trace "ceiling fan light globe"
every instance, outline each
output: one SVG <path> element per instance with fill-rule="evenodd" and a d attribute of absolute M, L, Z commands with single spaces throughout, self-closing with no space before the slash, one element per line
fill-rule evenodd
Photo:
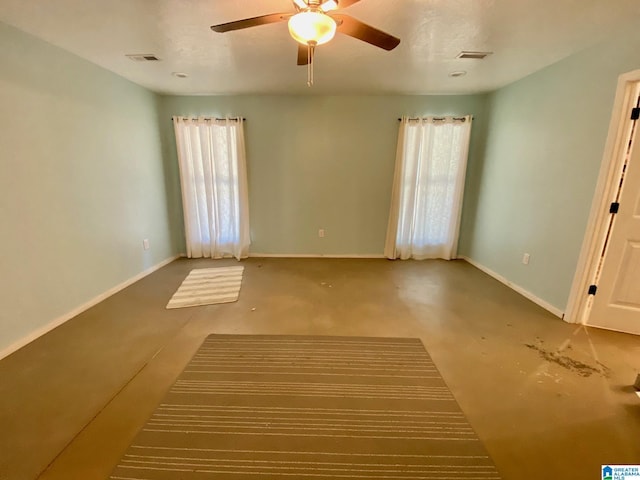
<path fill-rule="evenodd" d="M 296 14 L 289 19 L 288 25 L 291 36 L 300 43 L 306 45 L 312 44 L 319 45 L 329 42 L 334 37 L 337 26 L 335 20 L 329 16 L 319 11 L 305 11 Z"/>

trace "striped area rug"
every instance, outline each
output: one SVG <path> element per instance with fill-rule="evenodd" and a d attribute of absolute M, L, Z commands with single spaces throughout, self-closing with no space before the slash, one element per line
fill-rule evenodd
<path fill-rule="evenodd" d="M 341 337 L 210 335 L 128 449 L 111 475 L 110 480 L 241 480 L 328 479 L 499 480 L 498 472 L 418 339 Z"/>
<path fill-rule="evenodd" d="M 241 285 L 244 266 L 233 266 L 231 267 L 220 267 L 200 269 L 195 269 L 191 271 L 167 304 L 166 308 L 170 309 L 213 304 L 226 303 L 237 301 Z"/>

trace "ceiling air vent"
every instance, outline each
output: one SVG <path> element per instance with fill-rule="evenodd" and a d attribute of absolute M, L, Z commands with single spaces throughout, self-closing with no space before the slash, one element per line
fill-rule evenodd
<path fill-rule="evenodd" d="M 147 61 L 158 61 L 160 60 L 156 55 L 152 54 L 127 54 L 126 57 L 134 61 L 140 62 Z"/>
<path fill-rule="evenodd" d="M 459 59 L 478 59 L 478 60 L 486 58 L 487 56 L 492 54 L 494 52 L 486 52 L 466 51 L 462 51 L 462 52 L 458 54 L 456 58 Z"/>

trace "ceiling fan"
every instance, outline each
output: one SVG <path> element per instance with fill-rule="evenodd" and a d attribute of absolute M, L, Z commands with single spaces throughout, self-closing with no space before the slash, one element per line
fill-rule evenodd
<path fill-rule="evenodd" d="M 248 18 L 211 26 L 212 31 L 223 33 L 262 25 L 287 21 L 291 36 L 299 43 L 298 48 L 297 65 L 308 65 L 308 86 L 313 85 L 313 71 L 312 66 L 315 47 L 328 42 L 334 37 L 336 31 L 355 38 L 388 51 L 392 50 L 400 44 L 400 39 L 362 22 L 346 14 L 339 12 L 361 0 L 293 0 L 295 11 L 291 13 L 277 13 Z"/>

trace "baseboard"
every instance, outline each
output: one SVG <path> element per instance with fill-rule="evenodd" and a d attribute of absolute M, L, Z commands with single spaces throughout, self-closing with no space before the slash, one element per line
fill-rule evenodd
<path fill-rule="evenodd" d="M 470 258 L 465 256 L 458 256 L 458 258 L 467 262 L 515 291 L 526 298 L 558 317 L 563 319 L 564 312 L 528 291 L 519 285 L 515 284 L 496 272 Z"/>
<path fill-rule="evenodd" d="M 329 258 L 362 259 L 380 259 L 387 258 L 381 254 L 377 255 L 371 254 L 372 255 L 349 254 L 281 254 L 259 253 L 250 253 L 248 257 L 263 258 Z"/>
<path fill-rule="evenodd" d="M 6 357 L 45 334 L 88 309 L 157 270 L 165 266 L 181 256 L 177 255 L 165 260 L 151 267 L 121 283 L 72 310 L 56 318 L 47 324 L 39 328 L 0 351 L 0 360 Z"/>
<path fill-rule="evenodd" d="M 291 254 L 283 253 L 285 254 L 263 253 L 255 253 L 251 252 L 247 257 L 256 258 L 340 258 L 363 259 L 382 259 L 387 258 L 382 254 L 310 254 Z M 187 258 L 186 253 L 182 253 L 178 256 L 182 258 Z"/>

